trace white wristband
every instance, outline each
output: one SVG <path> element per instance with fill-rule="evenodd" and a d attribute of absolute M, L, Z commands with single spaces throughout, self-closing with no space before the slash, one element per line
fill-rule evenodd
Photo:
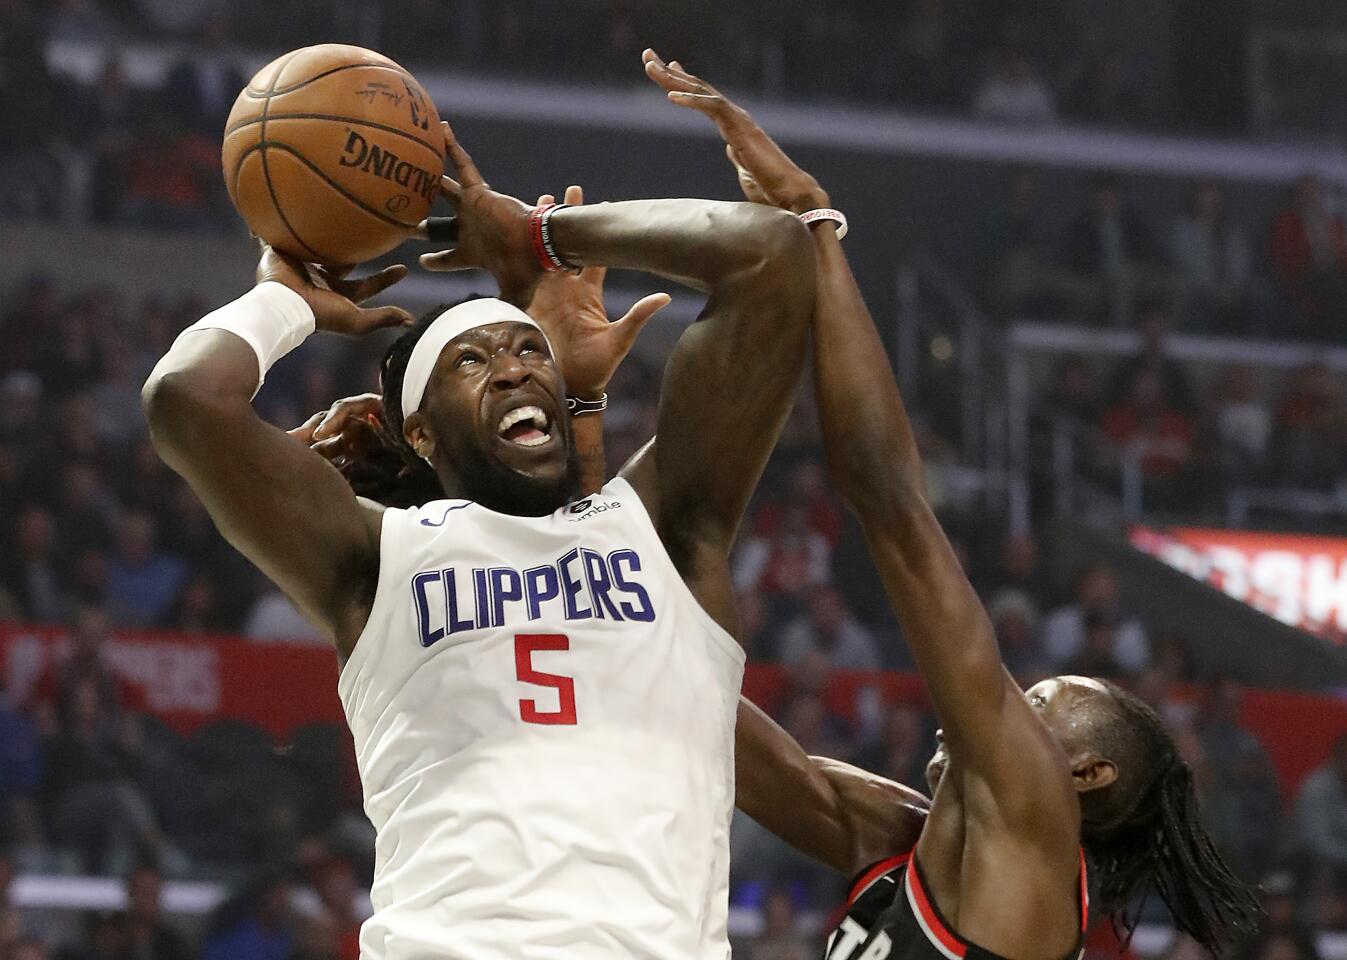
<path fill-rule="evenodd" d="M 840 240 L 847 236 L 848 226 L 847 218 L 841 211 L 831 208 L 818 208 L 799 215 L 799 219 L 808 226 L 817 221 L 831 221 L 837 223 L 836 236 Z"/>
<path fill-rule="evenodd" d="M 207 329 L 222 329 L 234 334 L 246 342 L 258 356 L 259 370 L 258 390 L 264 381 L 267 372 L 275 363 L 302 343 L 315 329 L 315 319 L 312 309 L 300 294 L 277 281 L 264 281 L 236 300 L 215 310 L 182 331 L 178 339 L 195 331 Z"/>

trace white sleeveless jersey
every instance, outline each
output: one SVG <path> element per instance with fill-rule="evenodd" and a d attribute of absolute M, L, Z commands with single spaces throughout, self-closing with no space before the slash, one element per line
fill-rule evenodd
<path fill-rule="evenodd" d="M 616 479 L 595 495 L 541 518 L 503 515 L 466 501 L 447 500 L 383 514 L 379 582 L 370 618 L 339 678 L 339 691 L 354 738 L 367 812 L 377 831 L 373 915 L 361 930 L 362 960 L 722 960 L 727 957 L 728 829 L 733 803 L 733 738 L 744 657 L 742 650 L 702 609 L 680 579 L 634 489 Z"/>

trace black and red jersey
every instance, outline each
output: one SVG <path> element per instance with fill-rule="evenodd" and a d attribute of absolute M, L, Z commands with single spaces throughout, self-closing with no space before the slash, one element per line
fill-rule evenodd
<path fill-rule="evenodd" d="M 824 960 L 1003 960 L 998 956 L 960 937 L 944 919 L 929 893 L 914 855 L 910 852 L 878 862 L 862 872 L 852 884 L 844 919 L 829 938 L 824 953 Z M 1082 851 L 1080 879 L 1081 938 L 1067 960 L 1074 960 L 1083 954 L 1084 934 L 1088 924 L 1088 897 L 1085 860 Z"/>

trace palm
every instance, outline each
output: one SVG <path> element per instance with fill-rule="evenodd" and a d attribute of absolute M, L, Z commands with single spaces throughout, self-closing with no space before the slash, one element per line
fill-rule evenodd
<path fill-rule="evenodd" d="M 630 350 L 645 321 L 670 301 L 666 294 L 656 294 L 641 299 L 619 320 L 609 321 L 602 290 L 607 268 L 589 267 L 577 272 L 547 274 L 537 283 L 527 311 L 544 330 L 553 348 L 568 391 L 577 396 L 594 397 L 602 393 L 612 375 Z M 583 203 L 583 191 L 576 185 L 566 190 L 565 201 L 573 206 Z M 539 205 L 552 202 L 550 194 L 539 198 Z"/>

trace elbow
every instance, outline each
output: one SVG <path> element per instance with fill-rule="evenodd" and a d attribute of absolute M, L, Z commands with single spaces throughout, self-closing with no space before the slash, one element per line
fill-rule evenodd
<path fill-rule="evenodd" d="M 162 455 L 175 447 L 178 440 L 197 427 L 207 404 L 204 397 L 188 382 L 191 378 L 180 371 L 155 369 L 141 389 L 141 407 L 149 428 L 150 438 L 156 450 Z"/>
<path fill-rule="evenodd" d="M 808 227 L 789 211 L 758 206 L 753 212 L 757 223 L 754 228 L 761 256 L 759 267 L 762 271 L 770 273 L 775 282 L 806 285 L 811 299 L 814 285 L 814 250 Z"/>

